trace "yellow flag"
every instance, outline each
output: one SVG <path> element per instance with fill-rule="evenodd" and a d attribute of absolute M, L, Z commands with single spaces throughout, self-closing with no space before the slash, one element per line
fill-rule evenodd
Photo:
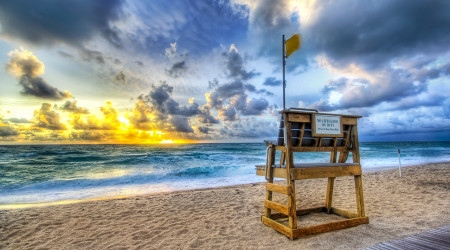
<path fill-rule="evenodd" d="M 300 34 L 296 34 L 294 35 L 286 41 L 286 57 L 288 57 L 294 52 L 300 48 L 301 40 Z"/>

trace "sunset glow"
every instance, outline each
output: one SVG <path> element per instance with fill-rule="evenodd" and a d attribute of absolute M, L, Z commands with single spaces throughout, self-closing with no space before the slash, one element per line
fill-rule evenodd
<path fill-rule="evenodd" d="M 450 96 L 448 66 L 450 62 L 448 5 L 446 1 L 383 1 L 379 3 L 320 1 L 171 1 L 170 5 L 162 1 L 118 0 L 106 1 L 64 1 L 60 3 L 23 0 L 0 3 L 0 60 L 2 67 L 0 77 L 0 144 L 44 144 L 159 143 L 163 141 L 182 142 L 257 142 L 276 137 L 283 101 L 282 96 L 281 37 L 301 33 L 302 47 L 286 59 L 286 107 L 316 108 L 322 112 L 364 115 L 359 125 L 360 141 L 436 140 L 450 140 Z"/>

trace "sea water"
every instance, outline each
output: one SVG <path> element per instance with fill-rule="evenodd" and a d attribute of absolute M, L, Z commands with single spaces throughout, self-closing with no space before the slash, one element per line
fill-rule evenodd
<path fill-rule="evenodd" d="M 255 164 L 265 164 L 266 148 L 263 143 L 249 143 L 221 144 L 181 144 L 159 145 L 16 145 L 0 146 L 0 209 L 8 204 L 27 203 L 39 203 L 123 196 L 222 186 L 248 183 L 263 182 L 265 177 L 255 175 Z M 450 142 L 398 142 L 380 143 L 360 143 L 361 164 L 364 172 L 398 167 L 399 158 L 398 149 L 400 149 L 402 166 L 436 162 L 450 162 Z M 300 153 L 295 156 L 297 162 L 328 162 L 330 153 Z"/>

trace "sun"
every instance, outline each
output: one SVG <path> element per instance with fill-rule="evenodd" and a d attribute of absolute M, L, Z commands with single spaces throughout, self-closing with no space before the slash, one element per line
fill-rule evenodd
<path fill-rule="evenodd" d="M 171 143 L 175 143 L 171 140 L 162 140 L 164 141 L 160 141 L 159 143 L 170 144 Z"/>

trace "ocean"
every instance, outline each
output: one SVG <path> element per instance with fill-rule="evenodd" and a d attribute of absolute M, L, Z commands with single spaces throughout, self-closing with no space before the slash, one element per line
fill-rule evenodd
<path fill-rule="evenodd" d="M 262 177 L 255 175 L 255 164 L 264 164 L 266 147 L 263 143 L 213 143 L 211 144 L 174 144 L 142 145 L 14 145 L 0 146 L 0 209 L 10 207 L 14 204 L 31 204 L 125 196 L 231 185 L 266 181 Z M 401 160 L 402 166 L 436 162 L 450 162 L 450 142 L 380 142 L 375 143 L 360 143 L 361 162 L 364 173 L 387 168 L 397 168 L 399 159 L 397 149 L 401 149 Z M 330 153 L 302 153 L 295 156 L 296 161 L 311 162 L 328 162 Z"/>

